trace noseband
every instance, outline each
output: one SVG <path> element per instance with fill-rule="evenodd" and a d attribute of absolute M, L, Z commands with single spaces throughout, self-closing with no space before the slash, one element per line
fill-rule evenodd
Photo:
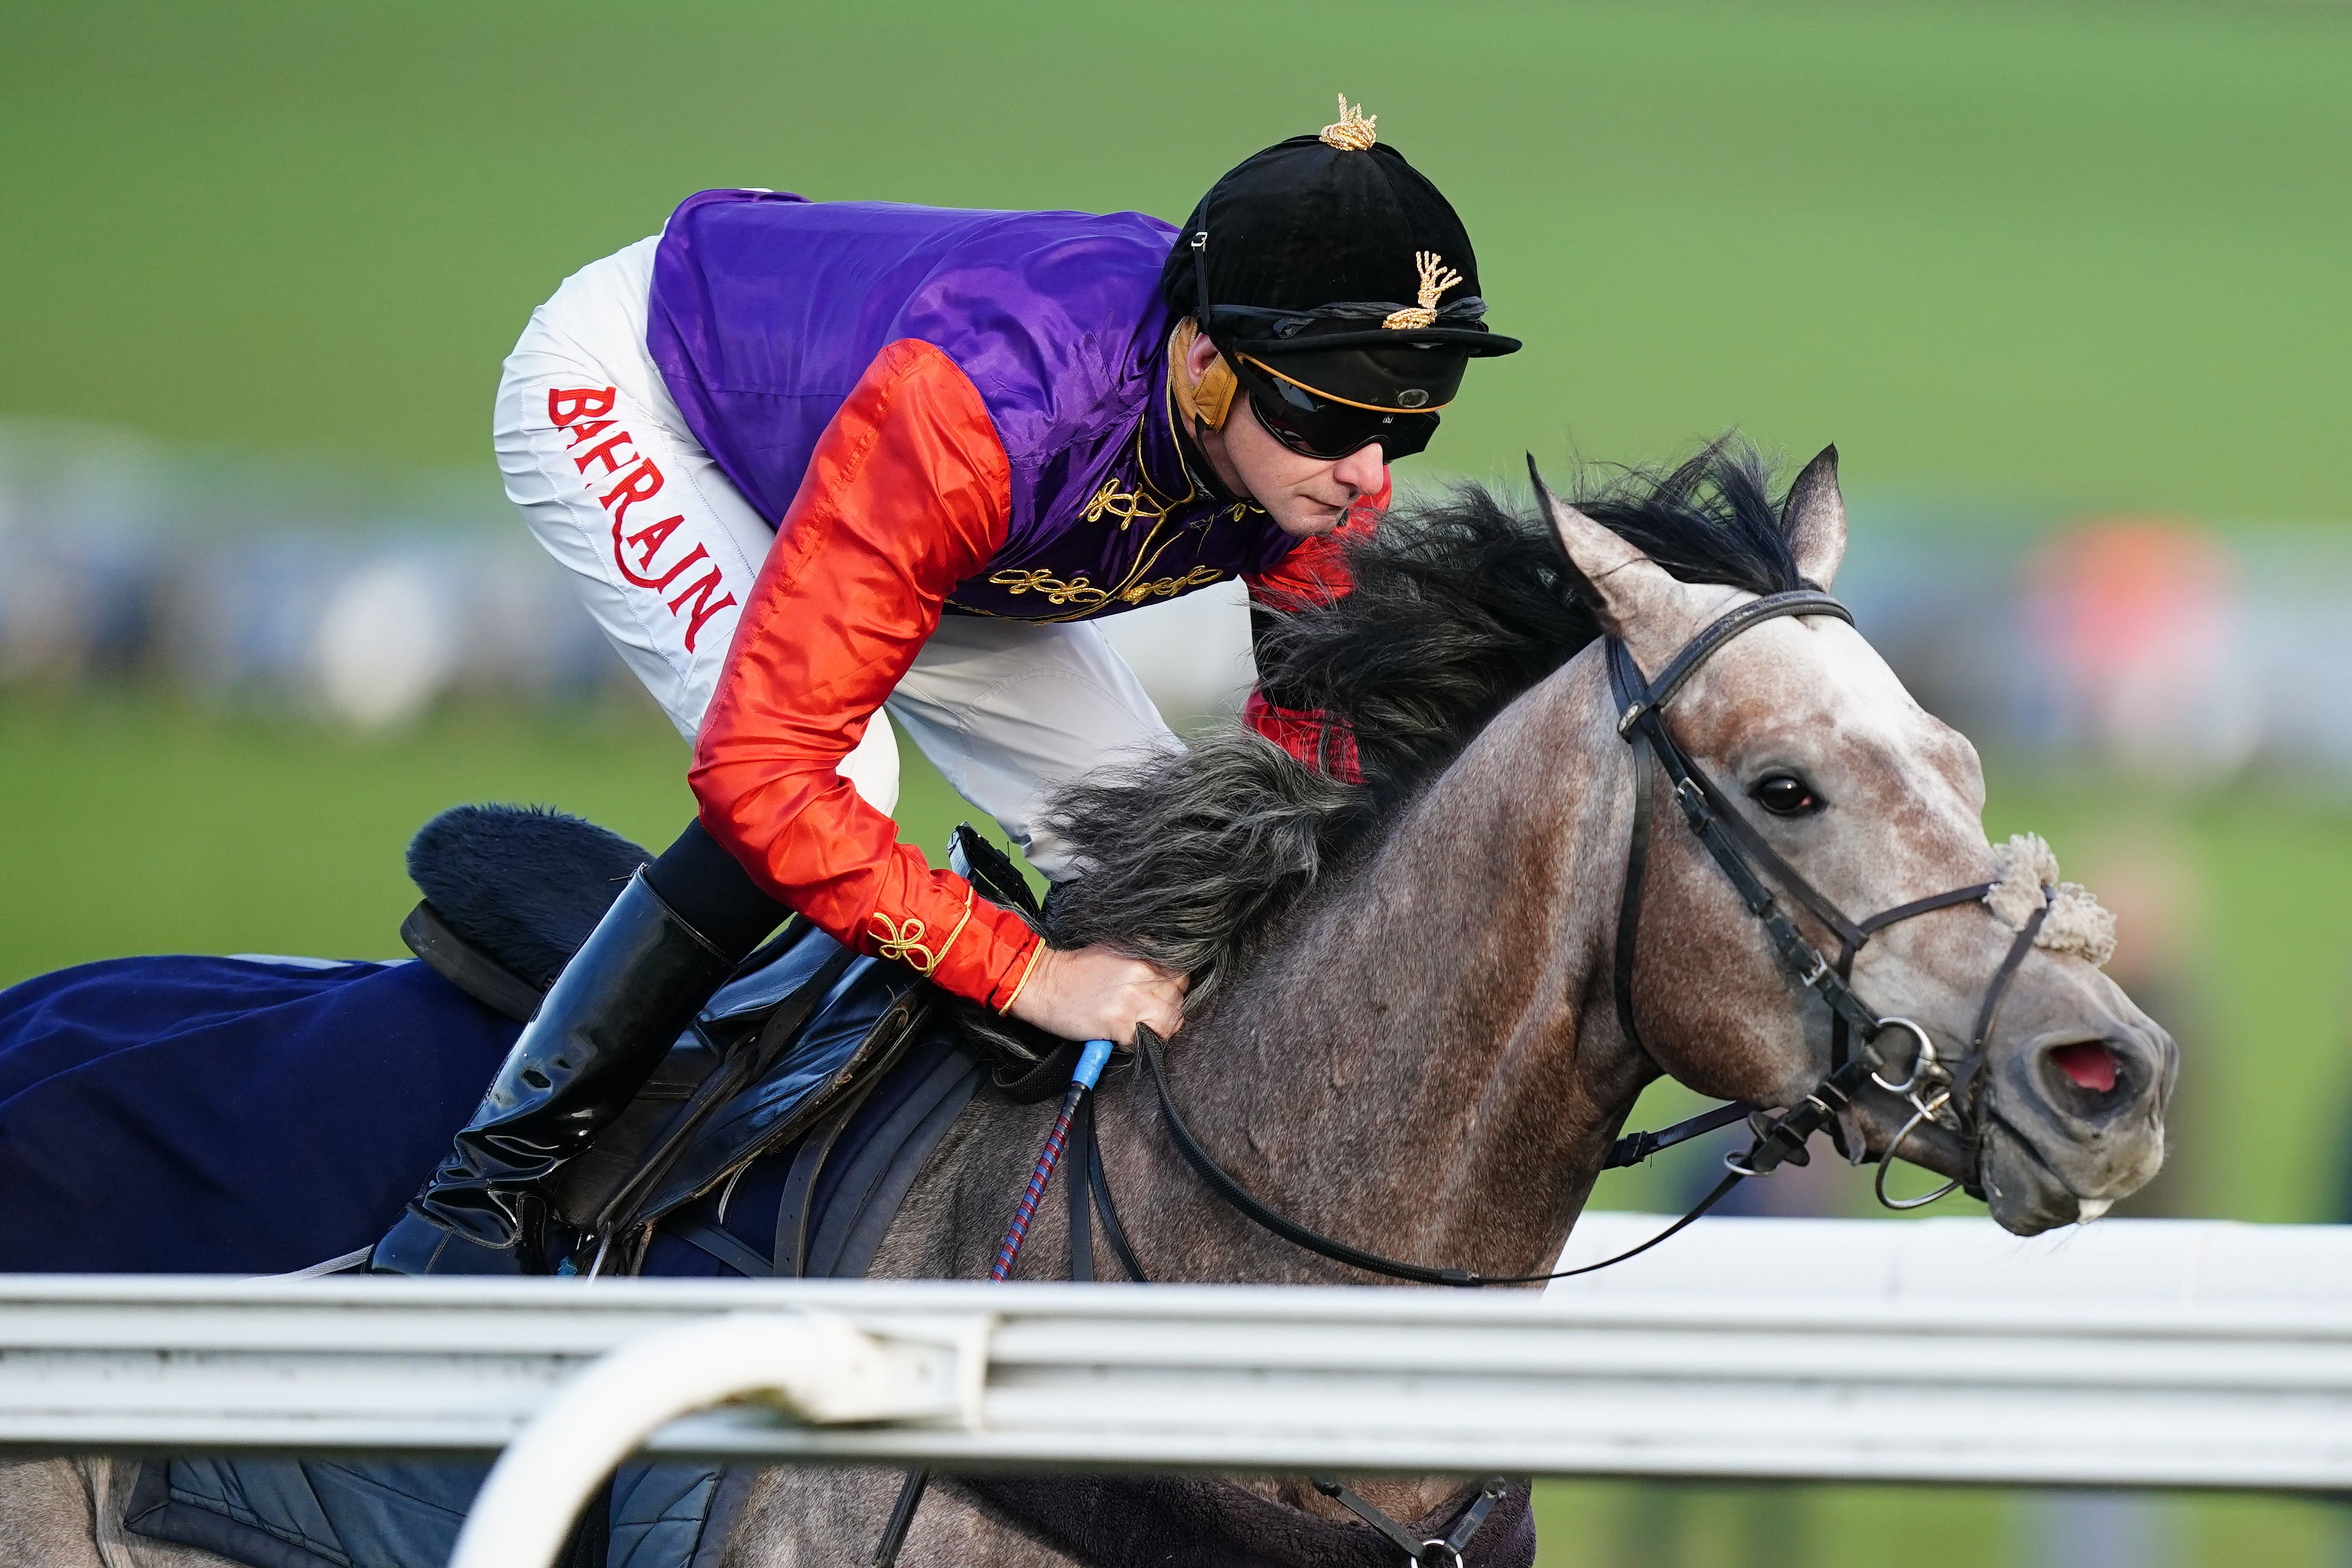
<path fill-rule="evenodd" d="M 1801 988 L 1818 995 L 1831 1011 L 1831 1071 L 1796 1106 L 1777 1115 L 1740 1103 L 1723 1106 L 1670 1128 L 1621 1137 L 1603 1167 L 1634 1164 L 1657 1150 L 1746 1117 L 1757 1130 L 1752 1146 L 1725 1161 L 1727 1174 L 1692 1210 L 1639 1246 L 1599 1262 L 1545 1274 L 1497 1277 L 1392 1260 L 1326 1236 L 1262 1202 L 1220 1166 L 1195 1139 L 1170 1094 L 1158 1037 L 1147 1027 L 1139 1030 L 1139 1057 L 1157 1091 L 1164 1123 L 1181 1154 L 1220 1199 L 1277 1237 L 1347 1267 L 1413 1282 L 1466 1287 L 1540 1283 L 1606 1268 L 1648 1250 L 1697 1219 L 1743 1179 L 1764 1176 L 1801 1153 L 1813 1134 L 1826 1127 L 1851 1160 L 1864 1157 L 1857 1130 L 1851 1147 L 1841 1120 L 1865 1082 L 1906 1099 L 1913 1113 L 1883 1153 L 1875 1191 L 1890 1208 L 1921 1207 L 1964 1186 L 1980 1196 L 1982 1065 L 2000 1003 L 2040 933 L 2050 894 L 2024 924 L 1987 988 L 1966 1052 L 1956 1064 L 1944 1063 L 1927 1029 L 1912 1019 L 1875 1013 L 1849 985 L 1853 959 L 1874 935 L 1912 917 L 1983 899 L 1998 883 L 1980 883 L 1914 900 L 1855 922 L 1773 850 L 1673 737 L 1664 721 L 1668 705 L 1712 655 L 1742 632 L 1779 617 L 1825 616 L 1853 623 L 1847 607 L 1824 591 L 1804 590 L 1769 595 L 1733 608 L 1692 637 L 1654 681 L 1645 681 L 1622 641 L 1607 640 L 1606 657 L 1621 736 L 1634 749 L 1633 818 L 1614 951 L 1612 984 L 1617 1018 L 1625 1040 L 1646 1055 L 1633 1013 L 1633 964 L 1651 840 L 1652 768 L 1663 770 L 1687 825 L 1763 926 L 1784 969 Z M 1893 1200 L 1885 1194 L 1885 1168 L 1919 1127 L 1931 1122 L 1964 1139 L 1964 1176 L 1921 1197 Z M 1890 1029 L 1910 1035 L 1915 1050 L 1906 1076 L 1894 1079 L 1874 1043 Z M 1834 959 L 1809 940 L 1780 902 L 1782 894 L 1838 939 Z"/>

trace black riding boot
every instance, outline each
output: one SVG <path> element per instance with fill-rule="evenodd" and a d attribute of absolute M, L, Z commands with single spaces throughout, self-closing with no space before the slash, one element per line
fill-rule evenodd
<path fill-rule="evenodd" d="M 455 1136 L 453 1150 L 370 1259 L 371 1270 L 399 1273 L 520 1273 L 538 1270 L 534 1233 L 544 1208 L 541 1185 L 624 1111 L 662 1058 L 730 973 L 735 961 L 673 911 L 639 871 L 561 975 L 514 1046 L 470 1124 Z"/>

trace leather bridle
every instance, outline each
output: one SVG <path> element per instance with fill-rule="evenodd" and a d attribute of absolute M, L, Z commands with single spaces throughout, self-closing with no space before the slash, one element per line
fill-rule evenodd
<path fill-rule="evenodd" d="M 1195 1139 L 1170 1094 L 1159 1037 L 1147 1028 L 1139 1030 L 1139 1053 L 1173 1143 L 1199 1176 L 1229 1206 L 1282 1239 L 1349 1268 L 1418 1283 L 1466 1287 L 1541 1283 L 1607 1268 L 1654 1247 L 1700 1218 L 1743 1179 L 1763 1176 L 1801 1153 L 1813 1134 L 1827 1126 L 1843 1147 L 1838 1124 L 1867 1081 L 1907 1100 L 1913 1113 L 1880 1156 L 1877 1196 L 1892 1208 L 1919 1207 L 1962 1186 L 1980 1194 L 1982 1065 L 2000 1001 L 2034 943 L 2047 912 L 2050 890 L 2017 936 L 1988 986 L 1967 1050 L 1958 1063 L 1944 1063 L 1925 1027 L 1911 1019 L 1876 1013 L 1851 988 L 1851 967 L 1861 949 L 1879 932 L 1915 916 L 1983 899 L 1998 883 L 1979 883 L 1906 903 L 1858 921 L 1851 919 L 1768 844 L 1674 738 L 1665 721 L 1670 702 L 1716 652 L 1754 626 L 1782 617 L 1824 616 L 1853 622 L 1847 607 L 1825 592 L 1809 589 L 1773 594 L 1737 606 L 1697 632 L 1654 681 L 1644 680 L 1624 643 L 1609 638 L 1605 652 L 1621 737 L 1633 748 L 1633 818 L 1615 944 L 1612 982 L 1617 1018 L 1627 1042 L 1644 1051 L 1633 1005 L 1633 964 L 1651 840 L 1652 768 L 1663 770 L 1685 821 L 1765 929 L 1780 964 L 1801 987 L 1818 995 L 1832 1013 L 1831 1071 L 1797 1105 L 1777 1115 L 1740 1103 L 1726 1105 L 1668 1129 L 1620 1138 L 1606 1166 L 1635 1163 L 1651 1152 L 1747 1116 L 1757 1130 L 1751 1148 L 1725 1161 L 1727 1174 L 1696 1207 L 1643 1244 L 1597 1263 L 1546 1273 L 1500 1277 L 1390 1259 L 1324 1235 L 1266 1205 L 1222 1167 Z M 1921 1198 L 1890 1199 L 1885 1190 L 1885 1167 L 1922 1124 L 1931 1122 L 1962 1137 L 1964 1175 Z M 1890 1028 L 1910 1034 L 1915 1049 L 1906 1077 L 1893 1080 L 1874 1042 Z M 1838 938 L 1833 959 L 1808 939 L 1781 901 L 1783 895 Z"/>
<path fill-rule="evenodd" d="M 1955 1066 L 1942 1063 L 1927 1030 L 1912 1019 L 1875 1013 L 1851 988 L 1852 964 L 1876 934 L 1920 915 L 1982 900 L 1998 883 L 1973 883 L 1903 904 L 1858 920 L 1851 919 L 1769 845 L 1674 738 L 1664 720 L 1668 705 L 1711 655 L 1738 635 L 1770 619 L 1819 615 L 1853 623 L 1850 610 L 1828 593 L 1808 589 L 1769 595 L 1736 607 L 1706 626 L 1681 649 L 1654 681 L 1644 681 L 1625 643 L 1612 637 L 1605 652 L 1620 735 L 1634 748 L 1633 821 L 1617 933 L 1612 985 L 1617 1019 L 1627 1040 L 1648 1055 L 1634 1017 L 1633 974 L 1650 836 L 1651 768 L 1663 771 L 1685 822 L 1766 931 L 1781 965 L 1799 985 L 1816 993 L 1831 1011 L 1831 1071 L 1795 1108 L 1765 1123 L 1748 1155 L 1726 1162 L 1734 1177 L 1765 1175 L 1795 1154 L 1824 1125 L 1843 1148 L 1841 1119 L 1866 1076 L 1882 1090 L 1908 1098 L 1914 1113 L 1881 1155 L 1876 1194 L 1890 1208 L 1921 1207 L 1963 1185 L 1978 1194 L 1981 1140 L 1976 1110 L 1986 1049 L 2000 1001 L 2040 932 L 2048 900 L 2027 919 L 1989 986 L 1965 1053 Z M 1965 1175 L 1921 1198 L 1887 1198 L 1884 1177 L 1896 1153 L 1923 1123 L 1930 1121 L 1963 1137 Z M 1909 1074 L 1891 1081 L 1873 1042 L 1890 1027 L 1911 1035 L 1915 1047 Z M 1773 890 L 1775 886 L 1838 939 L 1833 959 L 1807 939 Z"/>

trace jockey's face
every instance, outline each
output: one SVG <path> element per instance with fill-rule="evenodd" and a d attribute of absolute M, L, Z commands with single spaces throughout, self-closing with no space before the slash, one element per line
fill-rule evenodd
<path fill-rule="evenodd" d="M 1336 461 L 1306 456 L 1279 443 L 1260 423 L 1246 396 L 1236 396 L 1223 430 L 1209 430 L 1194 425 L 1192 431 L 1219 477 L 1229 488 L 1257 502 L 1283 531 L 1302 538 L 1333 532 L 1350 506 L 1364 497 L 1381 494 L 1387 483 L 1384 454 L 1376 442 Z M 1193 341 L 1186 361 L 1195 382 L 1217 357 L 1214 344 L 1202 335 Z"/>

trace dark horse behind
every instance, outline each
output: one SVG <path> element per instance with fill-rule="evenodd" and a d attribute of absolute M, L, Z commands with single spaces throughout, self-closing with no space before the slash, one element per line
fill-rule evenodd
<path fill-rule="evenodd" d="M 1640 1090 L 1663 1074 L 1723 1100 L 1799 1113 L 1836 1080 L 1851 1089 L 1816 1120 L 1857 1163 L 1900 1153 L 1983 1196 L 1996 1221 L 2021 1235 L 2095 1216 L 2155 1173 L 2174 1046 L 2101 971 L 2096 905 L 2062 884 L 2039 842 L 1989 845 L 1973 748 L 1916 705 L 1855 629 L 1810 599 L 1746 621 L 1749 604 L 1830 588 L 1846 542 L 1833 454 L 1823 454 L 1777 503 L 1754 456 L 1720 445 L 1670 474 L 1635 474 L 1532 517 L 1475 487 L 1396 515 L 1354 553 L 1355 592 L 1284 623 L 1263 673 L 1349 726 L 1366 780 L 1346 788 L 1235 731 L 1073 789 L 1060 810 L 1087 869 L 1040 916 L 1055 943 L 1111 942 L 1192 975 L 1185 1030 L 1166 1051 L 1165 1090 L 1207 1152 L 1252 1193 L 1314 1230 L 1407 1262 L 1507 1280 L 1550 1268 Z M 82 1267 L 289 1270 L 364 1245 L 394 1217 L 492 1071 L 512 1027 L 422 966 L 369 967 L 336 991 L 331 971 L 208 960 L 129 960 L 29 983 L 0 1002 L 0 1179 L 32 1196 L 0 1218 L 0 1267 L 39 1267 L 73 1233 Z M 1184 1492 L 1157 1482 L 941 1483 L 925 1504 L 901 1561 L 919 1564 L 1144 1563 L 1170 1549 L 1142 1523 L 1186 1521 L 1185 1560 L 1232 1564 L 1392 1562 L 1385 1542 L 1295 1476 Z M 1096 1103 L 1102 1172 L 1139 1266 L 1155 1281 L 1370 1283 L 1375 1276 L 1276 1237 L 1214 1194 L 1178 1148 L 1152 1083 L 1114 1070 Z M 937 1049 L 971 1051 L 970 1092 L 892 1198 L 862 1267 L 875 1277 L 982 1278 L 1055 1108 L 1005 1090 L 959 1027 Z M 742 1567 L 863 1563 L 898 1489 L 895 1475 L 781 1469 L 743 1479 L 711 1556 Z M 608 1266 L 752 1273 L 784 1263 L 794 1149 L 760 1150 L 644 1232 L 595 1239 Z M 0 1512 L 22 1538 L 112 1540 L 107 1568 L 218 1562 L 120 1532 L 128 1479 L 104 1465 L 56 1463 L 9 1471 Z M 1457 1479 L 1367 1482 L 1367 1498 L 1433 1531 L 1465 1506 Z M 1603 653 L 1613 640 L 1640 680 L 1679 683 L 1647 752 Z M 1045 1205 L 1021 1260 L 1024 1277 L 1065 1277 L 1073 1250 L 1062 1205 Z M 1523 1512 L 1473 1542 L 1471 1563 L 1525 1564 L 1533 1549 Z M 1906 911 L 1842 953 L 1837 911 Z M 1919 1100 L 1928 1049 L 1953 1093 Z M 1625 897 L 1633 842 L 1646 844 L 1640 898 Z M 1764 867 L 1760 906 L 1730 867 Z"/>

